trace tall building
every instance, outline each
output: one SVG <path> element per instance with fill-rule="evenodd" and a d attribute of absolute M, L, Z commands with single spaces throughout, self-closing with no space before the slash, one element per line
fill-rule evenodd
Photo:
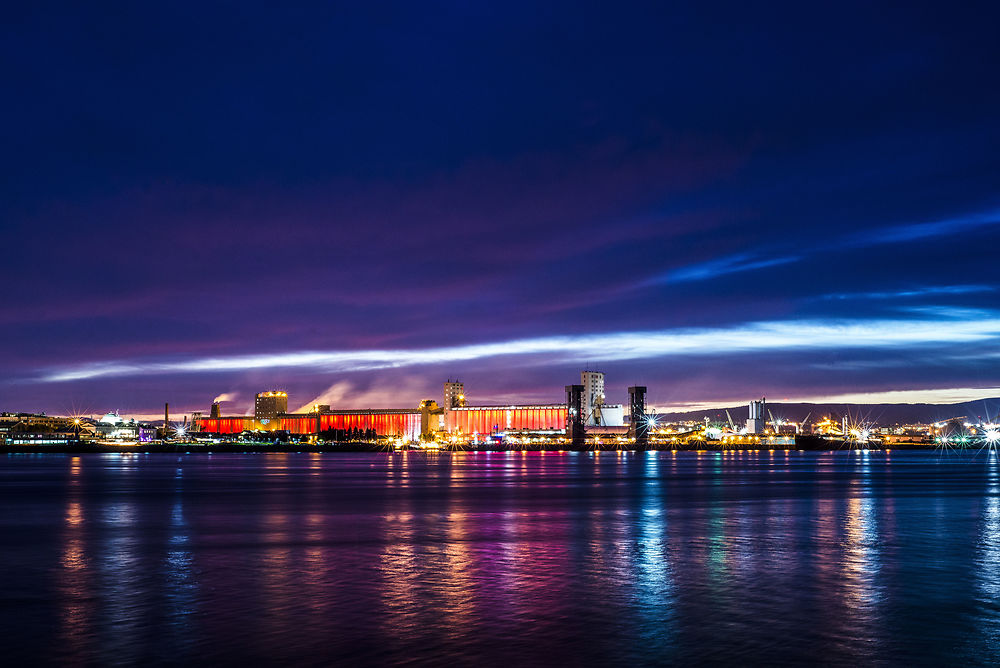
<path fill-rule="evenodd" d="M 602 414 L 602 410 L 605 399 L 605 390 L 604 373 L 586 370 L 581 372 L 581 383 L 584 388 L 582 402 L 582 413 L 585 425 L 591 426 L 606 424 Z"/>
<path fill-rule="evenodd" d="M 766 408 L 765 398 L 758 400 L 754 400 L 749 403 L 749 414 L 746 423 L 746 433 L 751 434 L 759 434 L 764 433 L 766 424 L 765 414 Z"/>
<path fill-rule="evenodd" d="M 584 416 L 582 408 L 584 385 L 565 385 L 566 395 L 567 416 L 566 419 L 566 436 L 570 438 L 573 449 L 582 447 L 585 437 Z"/>
<path fill-rule="evenodd" d="M 647 389 L 645 386 L 632 386 L 628 388 L 630 411 L 630 415 L 629 436 L 635 439 L 635 445 L 637 449 L 642 449 L 647 446 L 650 426 L 646 411 L 645 397 Z"/>
<path fill-rule="evenodd" d="M 271 420 L 277 418 L 279 414 L 287 413 L 288 407 L 288 400 L 286 392 L 278 391 L 267 391 L 255 395 L 255 407 L 254 416 L 256 420 Z"/>
<path fill-rule="evenodd" d="M 466 406 L 464 387 L 464 383 L 457 381 L 451 381 L 450 379 L 444 383 L 443 407 L 446 411 L 453 408 Z"/>

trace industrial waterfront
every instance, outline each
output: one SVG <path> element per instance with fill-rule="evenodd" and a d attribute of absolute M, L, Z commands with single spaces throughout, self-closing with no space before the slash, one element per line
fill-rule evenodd
<path fill-rule="evenodd" d="M 442 400 L 423 399 L 413 408 L 338 408 L 316 403 L 293 412 L 288 410 L 289 394 L 281 389 L 257 392 L 249 415 L 228 415 L 220 397 L 213 401 L 207 414 L 196 410 L 171 421 L 170 404 L 165 404 L 163 419 L 156 424 L 109 412 L 101 417 L 0 413 L 0 452 L 31 452 L 38 449 L 72 452 L 198 452 L 301 451 L 316 452 L 410 450 L 495 451 L 540 450 L 553 451 L 658 450 L 800 450 L 922 448 L 953 449 L 996 448 L 1000 443 L 1000 427 L 996 414 L 952 416 L 935 422 L 911 424 L 883 424 L 860 414 L 811 411 L 801 420 L 775 416 L 765 398 L 748 401 L 745 420 L 738 409 L 724 410 L 724 420 L 671 417 L 646 404 L 646 386 L 627 387 L 627 403 L 611 403 L 605 395 L 605 374 L 588 369 L 581 372 L 581 384 L 565 385 L 562 403 L 472 404 L 461 381 L 448 379 L 443 385 Z"/>

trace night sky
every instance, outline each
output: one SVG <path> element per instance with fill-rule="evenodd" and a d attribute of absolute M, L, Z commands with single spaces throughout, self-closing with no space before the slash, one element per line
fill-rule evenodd
<path fill-rule="evenodd" d="M 24 3 L 6 8 L 0 43 L 5 72 L 2 117 L 0 410 L 140 414 L 205 410 L 216 395 L 229 394 L 226 413 L 246 413 L 256 390 L 287 389 L 292 410 L 321 397 L 336 407 L 413 406 L 424 397 L 439 399 L 444 379 L 462 378 L 471 402 L 557 401 L 586 365 L 607 372 L 609 402 L 623 402 L 627 385 L 647 384 L 650 404 L 669 406 L 858 395 L 862 398 L 941 401 L 1000 395 L 1000 45 L 997 3 L 689 3 L 575 2 L 477 3 L 194 3 Z"/>

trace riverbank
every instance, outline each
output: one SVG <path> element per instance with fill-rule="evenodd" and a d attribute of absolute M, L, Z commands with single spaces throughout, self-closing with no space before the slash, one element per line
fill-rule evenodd
<path fill-rule="evenodd" d="M 0 445 L 0 454 L 26 454 L 59 453 L 65 454 L 150 453 L 190 454 L 205 453 L 321 453 L 350 452 L 392 452 L 399 451 L 422 452 L 483 451 L 505 452 L 510 451 L 635 451 L 633 446 L 614 444 L 591 445 L 574 449 L 563 443 L 450 445 L 446 447 L 430 447 L 423 445 L 400 446 L 377 443 L 355 442 L 310 444 L 306 443 L 262 443 L 230 442 L 212 443 L 157 441 L 141 444 L 83 443 L 66 445 Z M 785 450 L 819 451 L 868 449 L 875 450 L 932 450 L 934 446 L 923 443 L 897 443 L 887 446 L 880 444 L 867 445 L 823 439 L 816 437 L 799 437 L 794 444 L 755 444 L 751 445 L 714 442 L 651 444 L 643 449 L 649 451 L 740 451 Z"/>

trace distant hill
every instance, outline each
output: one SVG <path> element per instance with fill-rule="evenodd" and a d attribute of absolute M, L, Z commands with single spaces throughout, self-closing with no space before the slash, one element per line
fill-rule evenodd
<path fill-rule="evenodd" d="M 885 425 L 940 422 L 953 418 L 960 418 L 972 422 L 988 419 L 995 421 L 1000 410 L 1000 397 L 953 404 L 849 404 L 767 403 L 767 407 L 776 418 L 797 422 L 801 421 L 811 414 L 810 422 L 826 416 L 840 417 L 845 415 Z M 680 421 L 693 420 L 703 420 L 707 415 L 712 422 L 727 423 L 726 408 L 708 410 L 660 413 L 661 418 Z M 727 408 L 736 425 L 743 425 L 748 416 L 748 406 L 744 404 Z"/>

